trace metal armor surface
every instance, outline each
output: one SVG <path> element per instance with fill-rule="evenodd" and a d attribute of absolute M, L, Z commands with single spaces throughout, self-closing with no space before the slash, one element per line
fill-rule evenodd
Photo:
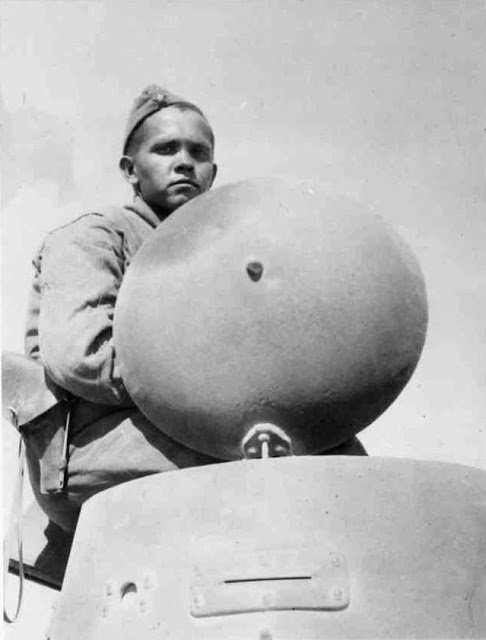
<path fill-rule="evenodd" d="M 256 423 L 268 422 L 280 425 L 291 439 L 295 454 L 315 453 L 343 443 L 378 417 L 394 400 L 412 375 L 423 347 L 427 321 L 425 285 L 417 261 L 395 232 L 383 221 L 354 200 L 303 184 L 261 179 L 224 186 L 194 199 L 165 220 L 139 251 L 127 271 L 117 301 L 114 324 L 114 339 L 123 379 L 131 396 L 149 419 L 176 440 L 193 449 L 221 459 L 241 459 L 241 440 Z"/>
<path fill-rule="evenodd" d="M 163 474 L 129 482 L 93 497 L 83 507 L 57 612 L 50 634 L 51 640 L 122 640 L 127 639 L 220 640 L 320 640 L 324 638 L 473 638 L 486 636 L 486 472 L 459 465 L 385 458 L 313 457 L 308 456 L 234 462 Z"/>

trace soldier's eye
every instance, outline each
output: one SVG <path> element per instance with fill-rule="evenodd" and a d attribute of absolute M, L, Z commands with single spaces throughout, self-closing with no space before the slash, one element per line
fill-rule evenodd
<path fill-rule="evenodd" d="M 195 145 L 192 150 L 192 154 L 195 159 L 199 161 L 206 161 L 210 159 L 211 153 L 209 148 L 205 146 L 201 145 Z"/>
<path fill-rule="evenodd" d="M 161 143 L 156 145 L 154 149 L 155 152 L 161 155 L 173 155 L 177 153 L 178 147 L 175 142 L 169 142 L 165 143 Z"/>

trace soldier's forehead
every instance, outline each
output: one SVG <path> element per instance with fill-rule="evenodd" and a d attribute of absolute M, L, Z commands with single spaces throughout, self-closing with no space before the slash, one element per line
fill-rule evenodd
<path fill-rule="evenodd" d="M 211 127 L 205 118 L 200 114 L 194 110 L 188 109 L 181 110 L 175 106 L 171 106 L 163 109 L 149 116 L 142 124 L 144 131 L 144 136 L 158 136 L 163 137 L 164 135 L 185 134 L 189 132 L 208 139 L 211 140 Z"/>

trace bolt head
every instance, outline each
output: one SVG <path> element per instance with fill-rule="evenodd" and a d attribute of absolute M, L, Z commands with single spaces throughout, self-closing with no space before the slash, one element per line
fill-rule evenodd
<path fill-rule="evenodd" d="M 193 607 L 197 609 L 199 609 L 204 606 L 205 602 L 205 600 L 202 594 L 198 593 L 195 593 L 193 597 Z"/>
<path fill-rule="evenodd" d="M 332 565 L 335 567 L 339 567 L 341 564 L 341 560 L 338 555 L 337 557 L 336 555 L 332 557 Z"/>
<path fill-rule="evenodd" d="M 342 589 L 338 587 L 334 587 L 332 591 L 332 596 L 335 601 L 339 602 L 343 601 L 344 593 Z"/>
<path fill-rule="evenodd" d="M 148 605 L 146 601 L 142 599 L 139 603 L 139 610 L 141 613 L 145 613 L 148 609 Z"/>
<path fill-rule="evenodd" d="M 263 442 L 269 442 L 270 440 L 270 436 L 269 434 L 264 432 L 265 433 L 260 433 L 258 436 L 258 441 L 262 443 Z"/>
<path fill-rule="evenodd" d="M 154 585 L 154 581 L 152 576 L 148 574 L 146 574 L 143 578 L 142 584 L 144 589 L 151 589 Z"/>

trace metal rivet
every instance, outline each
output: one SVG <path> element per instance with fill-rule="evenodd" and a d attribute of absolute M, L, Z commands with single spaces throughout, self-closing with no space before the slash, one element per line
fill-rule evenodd
<path fill-rule="evenodd" d="M 114 591 L 114 588 L 112 583 L 108 582 L 105 587 L 105 591 L 106 595 L 110 596 L 113 595 Z"/>
<path fill-rule="evenodd" d="M 105 606 L 104 606 L 102 610 L 102 616 L 103 618 L 107 618 L 109 614 L 109 607 Z"/>
<path fill-rule="evenodd" d="M 341 564 L 341 560 L 338 555 L 337 557 L 336 555 L 332 557 L 332 565 L 335 567 L 339 567 Z"/>
<path fill-rule="evenodd" d="M 200 594 L 198 593 L 193 595 L 193 604 L 194 608 L 198 609 L 204 606 L 205 602 L 204 597 Z"/>
<path fill-rule="evenodd" d="M 334 587 L 332 591 L 332 595 L 334 600 L 339 601 L 339 602 L 343 600 L 344 593 L 342 589 L 338 587 Z"/>
<path fill-rule="evenodd" d="M 268 629 L 262 629 L 260 632 L 259 636 L 260 640 L 272 640 L 273 637 L 271 631 Z"/>
<path fill-rule="evenodd" d="M 141 613 L 145 613 L 147 611 L 148 607 L 147 603 L 143 598 L 139 603 L 139 610 Z"/>
<path fill-rule="evenodd" d="M 142 585 L 143 583 L 143 588 L 147 590 L 151 589 L 154 585 L 154 581 L 152 577 L 148 574 L 146 574 L 143 578 Z"/>

